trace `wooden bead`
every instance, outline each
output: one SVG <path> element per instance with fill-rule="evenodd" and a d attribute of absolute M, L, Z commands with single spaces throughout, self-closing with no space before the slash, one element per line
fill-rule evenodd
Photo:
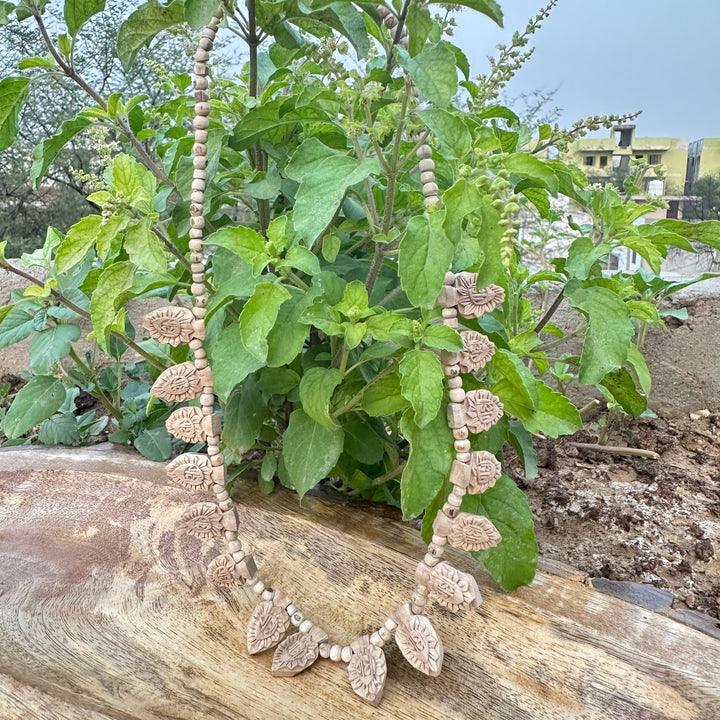
<path fill-rule="evenodd" d="M 395 28 L 398 24 L 398 20 L 396 16 L 390 13 L 383 21 L 386 27 L 391 30 Z"/>
<path fill-rule="evenodd" d="M 302 624 L 305 619 L 303 613 L 297 610 L 291 617 L 292 624 L 298 627 Z"/>
<path fill-rule="evenodd" d="M 201 178 L 193 178 L 191 185 L 191 189 L 194 191 L 199 191 L 204 192 L 206 184 L 205 180 Z"/>
<path fill-rule="evenodd" d="M 456 318 L 458 314 L 456 307 L 443 307 L 441 313 L 442 311 L 442 317 L 447 319 L 448 318 Z"/>
<path fill-rule="evenodd" d="M 219 454 L 220 452 L 220 448 L 216 446 L 212 446 L 207 448 L 207 455 L 211 457 Z"/>
<path fill-rule="evenodd" d="M 275 594 L 275 590 L 271 588 L 267 588 L 263 591 L 262 595 L 262 599 L 265 601 L 270 601 L 274 598 Z"/>
<path fill-rule="evenodd" d="M 224 534 L 224 538 L 228 544 L 229 543 L 237 540 L 237 533 L 233 531 L 225 530 L 223 534 Z"/>
<path fill-rule="evenodd" d="M 462 503 L 462 497 L 458 497 L 458 496 L 451 493 L 447 499 L 447 504 L 451 505 L 451 506 L 459 508 Z"/>
<path fill-rule="evenodd" d="M 193 307 L 192 311 L 195 317 L 199 319 L 200 319 L 204 318 L 207 311 L 204 307 Z"/>
<path fill-rule="evenodd" d="M 377 647 L 383 647 L 384 642 L 380 634 L 376 631 L 371 634 L 370 639 L 371 644 Z"/>
<path fill-rule="evenodd" d="M 193 69 L 194 75 L 198 77 L 203 77 L 207 75 L 207 67 L 206 63 L 202 62 L 196 62 Z"/>
<path fill-rule="evenodd" d="M 233 506 L 233 501 L 230 499 L 222 501 L 221 500 L 218 504 L 221 509 L 221 510 L 226 511 L 230 510 Z"/>
<path fill-rule="evenodd" d="M 376 9 L 379 16 L 384 19 L 384 18 L 388 16 L 392 12 L 384 5 L 377 5 Z"/>
<path fill-rule="evenodd" d="M 432 155 L 432 150 L 430 146 L 425 144 L 419 147 L 416 152 L 417 156 L 421 161 L 423 160 L 430 159 Z M 427 169 L 434 169 L 434 164 L 433 167 L 426 167 L 420 166 L 420 170 L 423 171 Z"/>
<path fill-rule="evenodd" d="M 192 273 L 191 278 L 192 276 L 192 281 L 196 283 L 200 283 L 204 285 L 205 276 L 203 272 L 199 272 L 195 273 Z"/>
<path fill-rule="evenodd" d="M 427 554 L 435 558 L 439 558 L 443 555 L 444 550 L 443 546 L 437 545 L 432 543 L 428 546 L 428 550 Z"/>
<path fill-rule="evenodd" d="M 447 538 L 439 535 L 433 534 L 432 538 L 432 542 L 433 544 L 441 547 L 445 545 L 447 542 Z"/>
<path fill-rule="evenodd" d="M 252 585 L 252 589 L 256 594 L 261 595 L 263 595 L 262 594 L 266 588 L 265 584 L 260 580 L 258 580 Z"/>
<path fill-rule="evenodd" d="M 470 441 L 466 439 L 461 440 L 455 440 L 454 445 L 456 451 L 461 453 L 465 453 L 469 452 L 471 448 Z"/>
<path fill-rule="evenodd" d="M 205 185 L 206 176 L 207 174 L 205 169 L 200 169 L 196 168 L 193 172 L 193 180 L 203 180 L 203 189 Z"/>
<path fill-rule="evenodd" d="M 207 165 L 207 157 L 204 155 L 199 155 L 193 158 L 193 165 L 195 169 L 206 169 Z"/>
<path fill-rule="evenodd" d="M 198 296 L 203 295 L 205 291 L 205 287 L 204 283 L 195 282 L 197 283 L 192 283 L 191 288 L 191 295 Z"/>
<path fill-rule="evenodd" d="M 190 259 L 191 263 L 202 263 L 203 259 L 203 256 L 201 252 L 198 252 L 194 251 L 190 253 Z"/>
<path fill-rule="evenodd" d="M 443 367 L 443 371 L 446 377 L 450 377 L 449 378 L 458 376 L 460 372 L 459 364 L 454 365 L 448 365 Z"/>
<path fill-rule="evenodd" d="M 209 59 L 209 52 L 199 47 L 195 54 L 195 59 L 197 63 L 206 63 Z"/>
<path fill-rule="evenodd" d="M 331 646 L 329 656 L 332 662 L 340 662 L 342 655 L 342 646 L 335 644 Z"/>
<path fill-rule="evenodd" d="M 191 201 L 198 204 L 202 205 L 204 201 L 204 192 L 196 190 L 191 193 Z"/>
<path fill-rule="evenodd" d="M 455 439 L 459 440 L 463 440 L 468 438 L 469 432 L 467 427 L 463 427 L 461 428 L 457 428 L 453 430 L 453 435 Z"/>
<path fill-rule="evenodd" d="M 203 393 L 200 398 L 201 405 L 214 406 L 215 398 L 214 394 L 209 394 Z"/>
<path fill-rule="evenodd" d="M 190 269 L 192 273 L 199 273 L 204 272 L 205 268 L 204 264 L 200 262 L 194 262 L 190 264 Z"/>
<path fill-rule="evenodd" d="M 437 196 L 439 190 L 438 185 L 434 182 L 429 182 L 431 183 L 424 184 L 422 188 L 423 195 L 426 197 L 433 196 Z"/>
<path fill-rule="evenodd" d="M 461 462 L 466 463 L 469 461 L 471 456 L 469 452 L 458 452 L 456 455 L 456 459 Z"/>
<path fill-rule="evenodd" d="M 193 147 L 193 154 L 195 155 L 195 159 L 202 157 L 206 157 L 207 152 L 207 148 L 204 143 L 199 141 L 197 136 L 200 131 L 196 131 L 195 136 L 196 142 Z M 208 141 L 206 137 L 204 142 Z"/>
<path fill-rule="evenodd" d="M 236 540 L 229 543 L 228 544 L 228 549 L 231 553 L 235 553 L 240 551 L 241 549 L 242 551 L 242 543 L 238 540 Z"/>
<path fill-rule="evenodd" d="M 286 606 L 286 612 L 287 612 L 289 616 L 292 616 L 296 611 L 297 613 L 297 607 L 293 604 L 291 603 Z"/>
<path fill-rule="evenodd" d="M 221 491 L 223 492 L 217 494 L 216 497 L 218 501 L 221 501 L 228 500 L 230 496 L 226 490 Z M 210 449 L 209 447 L 208 450 Z"/>
<path fill-rule="evenodd" d="M 321 643 L 319 646 L 319 653 L 322 658 L 327 659 L 330 657 L 330 651 L 331 647 L 329 643 Z"/>
<path fill-rule="evenodd" d="M 438 296 L 437 303 L 441 308 L 454 308 L 458 303 L 457 290 L 453 286 L 443 285 Z M 454 315 L 458 315 L 456 311 Z"/>
<path fill-rule="evenodd" d="M 199 128 L 195 130 L 194 136 L 196 144 L 201 144 L 199 145 L 205 146 L 208 140 L 208 133 L 206 129 Z M 199 154 L 206 155 L 206 151 L 205 153 L 197 153 Z"/>
<path fill-rule="evenodd" d="M 384 626 L 389 632 L 393 632 L 397 626 L 397 623 L 391 618 L 387 618 L 384 623 Z"/>
<path fill-rule="evenodd" d="M 202 235 L 202 231 L 199 229 L 191 229 L 189 232 L 190 238 L 188 246 L 191 251 L 198 252 L 202 250 L 203 246 Z"/>
<path fill-rule="evenodd" d="M 432 171 L 421 172 L 421 177 L 420 179 L 422 184 L 424 185 L 428 183 L 435 182 L 435 173 Z"/>
<path fill-rule="evenodd" d="M 429 154 L 426 158 L 421 159 L 418 165 L 421 173 L 433 172 L 435 168 L 435 164 Z M 418 155 L 420 154 L 418 151 Z M 453 281 L 454 283 L 454 276 Z"/>
<path fill-rule="evenodd" d="M 304 620 L 299 624 L 298 628 L 299 632 L 308 633 L 313 626 L 313 623 L 309 620 Z"/>
<path fill-rule="evenodd" d="M 205 37 L 201 37 L 199 44 L 198 42 L 198 47 L 204 50 L 208 51 L 212 50 L 214 43 L 213 38 Z"/>
<path fill-rule="evenodd" d="M 242 550 L 232 553 L 233 560 L 237 563 L 242 562 L 247 555 L 243 550 Z"/>
<path fill-rule="evenodd" d="M 431 195 L 424 198 L 424 205 L 427 207 L 435 206 L 440 204 L 440 199 L 438 195 Z"/>
<path fill-rule="evenodd" d="M 211 463 L 214 467 L 218 467 L 223 465 L 224 463 L 224 457 L 220 454 L 209 458 L 211 462 Z"/>
<path fill-rule="evenodd" d="M 208 294 L 202 294 L 195 297 L 195 306 L 198 307 L 203 308 L 207 305 L 208 299 Z"/>
<path fill-rule="evenodd" d="M 431 567 L 435 566 L 440 560 L 432 554 L 433 553 L 428 552 L 423 559 L 423 563 Z"/>
<path fill-rule="evenodd" d="M 378 631 L 377 631 L 383 641 L 386 643 L 391 639 L 392 635 L 392 634 L 388 629 L 383 626 L 383 627 L 379 628 Z"/>
<path fill-rule="evenodd" d="M 458 377 L 448 378 L 448 387 L 451 389 L 462 388 L 462 378 Z"/>
<path fill-rule="evenodd" d="M 194 88 L 197 90 L 202 90 L 207 89 L 208 85 L 208 81 L 207 77 L 203 76 L 199 76 L 194 79 Z"/>
<path fill-rule="evenodd" d="M 453 352 L 442 350 L 440 356 L 441 363 L 444 365 L 454 365 L 459 363 L 460 357 L 460 352 Z"/>
<path fill-rule="evenodd" d="M 195 112 L 196 116 L 208 116 L 210 112 L 210 108 L 209 103 L 205 102 L 197 102 L 195 105 Z"/>
<path fill-rule="evenodd" d="M 448 503 L 445 503 L 442 509 L 443 513 L 449 518 L 456 518 L 459 513 L 459 508 L 456 507 Z"/>
<path fill-rule="evenodd" d="M 449 395 L 451 402 L 457 403 L 461 403 L 464 401 L 466 394 L 464 390 L 460 387 L 461 388 L 454 388 L 449 391 Z"/>
<path fill-rule="evenodd" d="M 341 651 L 341 660 L 345 663 L 349 663 L 352 657 L 353 653 L 352 649 L 348 646 L 344 646 Z"/>

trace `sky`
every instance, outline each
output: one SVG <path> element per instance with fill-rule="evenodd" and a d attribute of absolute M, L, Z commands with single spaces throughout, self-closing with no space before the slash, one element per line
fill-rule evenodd
<path fill-rule="evenodd" d="M 564 127 L 587 115 L 644 111 L 636 121 L 638 136 L 678 137 L 690 140 L 720 136 L 720 0 L 559 0 L 558 4 L 530 42 L 537 47 L 533 56 L 507 87 L 506 97 L 511 98 L 538 90 L 557 90 L 551 103 L 563 110 L 558 122 Z M 487 18 L 471 11 L 463 11 L 457 18 L 455 41 L 467 54 L 473 76 L 487 71 L 487 55 L 493 55 L 498 43 L 508 43 L 514 30 L 523 30 L 528 19 L 536 14 L 543 0 L 498 0 L 505 14 L 504 31 Z"/>

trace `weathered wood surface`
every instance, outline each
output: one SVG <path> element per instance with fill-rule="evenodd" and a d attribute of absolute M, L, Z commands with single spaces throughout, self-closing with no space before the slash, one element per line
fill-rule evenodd
<path fill-rule="evenodd" d="M 22 702 L 18 688 L 25 686 L 27 699 L 39 693 L 32 720 L 93 718 L 100 713 L 119 720 L 193 720 L 375 718 L 521 720 L 649 720 L 653 719 L 716 720 L 720 717 L 720 642 L 678 623 L 595 591 L 572 579 L 540 573 L 532 586 L 506 596 L 463 553 L 449 554 L 460 568 L 474 572 L 485 600 L 477 610 L 457 616 L 440 608 L 430 613 L 446 647 L 442 675 L 430 679 L 411 669 L 394 645 L 388 646 L 388 680 L 380 709 L 361 702 L 349 689 L 346 666 L 321 660 L 297 678 L 271 677 L 272 652 L 248 657 L 244 630 L 254 603 L 244 590 L 224 591 L 207 586 L 203 571 L 220 548 L 173 530 L 184 509 L 201 497 L 166 485 L 163 466 L 102 446 L 96 450 L 17 449 L 0 452 L 0 671 L 13 681 L 0 684 L 0 711 Z M 378 517 L 308 497 L 300 510 L 295 496 L 280 491 L 268 499 L 249 486 L 239 512 L 246 545 L 254 549 L 265 582 L 282 586 L 303 612 L 330 632 L 333 641 L 344 643 L 377 627 L 387 612 L 408 598 L 422 545 L 416 530 Z M 47 696 L 57 697 L 65 714 L 47 709 Z M 78 707 L 78 716 L 68 715 L 67 706 Z"/>

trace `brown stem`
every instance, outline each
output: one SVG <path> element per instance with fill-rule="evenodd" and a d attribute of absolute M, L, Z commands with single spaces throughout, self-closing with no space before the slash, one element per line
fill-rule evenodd
<path fill-rule="evenodd" d="M 392 37 L 393 46 L 397 45 L 401 36 L 407 14 L 410 4 L 410 0 L 405 0 L 404 4 L 398 17 L 398 23 L 395 29 L 395 33 Z M 392 47 L 391 47 L 386 60 L 386 70 L 388 73 L 392 70 L 393 58 Z"/>
<path fill-rule="evenodd" d="M 560 290 L 560 291 L 549 308 L 533 330 L 538 335 L 542 329 L 554 314 L 558 308 L 564 296 L 564 288 Z"/>
<path fill-rule="evenodd" d="M 659 459 L 660 455 L 658 453 L 645 449 L 625 447 L 601 445 L 593 443 L 589 443 L 569 442 L 568 445 L 579 449 L 596 452 L 601 452 L 613 455 L 617 455 L 638 456 L 653 459 Z"/>
<path fill-rule="evenodd" d="M 149 363 L 160 370 L 164 370 L 166 366 L 148 353 L 133 341 L 125 335 L 117 331 L 111 330 L 111 334 L 120 340 L 142 357 Z M 75 313 L 89 321 L 92 322 L 91 315 L 68 299 L 59 291 L 51 289 L 51 294 L 56 300 L 75 312 Z M 15 267 L 9 263 L 0 263 L 0 267 L 25 279 L 33 285 L 43 288 L 45 287 L 44 283 L 37 278 Z"/>

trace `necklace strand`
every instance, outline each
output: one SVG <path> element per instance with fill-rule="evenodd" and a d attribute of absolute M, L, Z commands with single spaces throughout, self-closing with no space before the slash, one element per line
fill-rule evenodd
<path fill-rule="evenodd" d="M 485 491 L 500 477 L 501 465 L 490 452 L 472 451 L 468 433 L 485 432 L 503 416 L 502 403 L 487 390 L 464 391 L 461 373 L 473 373 L 485 366 L 495 349 L 491 341 L 477 331 L 462 331 L 463 351 L 440 353 L 448 388 L 448 425 L 453 431 L 455 455 L 449 479 L 453 486 L 435 520 L 431 542 L 417 568 L 412 599 L 391 612 L 380 627 L 346 645 L 332 644 L 326 631 L 309 620 L 282 590 L 267 587 L 259 576 L 253 556 L 245 552 L 238 536 L 238 515 L 226 487 L 225 461 L 220 449 L 221 421 L 214 409 L 216 400 L 212 376 L 204 348 L 207 296 L 203 247 L 209 106 L 207 62 L 224 12 L 221 7 L 202 31 L 194 67 L 195 115 L 189 242 L 193 303 L 192 310 L 173 306 L 153 311 L 142 320 L 151 338 L 176 345 L 188 343 L 195 360 L 170 367 L 162 373 L 152 388 L 153 395 L 172 403 L 198 398 L 201 405 L 177 408 L 167 421 L 168 430 L 182 441 L 207 444 L 205 453 L 186 453 L 173 460 L 167 468 L 170 479 L 187 489 L 212 491 L 217 502 L 195 504 L 184 513 L 178 527 L 204 540 L 224 538 L 228 550 L 211 561 L 206 576 L 214 586 L 250 587 L 260 600 L 248 621 L 248 652 L 255 654 L 276 646 L 271 672 L 277 676 L 293 676 L 310 666 L 319 657 L 347 664 L 351 687 L 360 697 L 375 705 L 381 701 L 387 670 L 383 646 L 393 638 L 410 665 L 432 677 L 441 673 L 444 646 L 425 613 L 429 599 L 455 611 L 475 608 L 482 600 L 474 577 L 441 560 L 447 542 L 470 551 L 496 546 L 502 538 L 488 518 L 459 511 L 465 494 Z M 476 317 L 491 311 L 505 300 L 502 289 L 494 285 L 477 291 L 477 274 L 447 272 L 439 300 L 444 325 L 454 329 L 461 327 L 457 317 Z M 431 212 L 440 204 L 430 144 L 422 143 L 416 149 L 426 212 Z M 390 32 L 396 28 L 399 20 L 381 4 L 376 8 Z M 408 45 L 404 30 L 397 43 Z M 285 637 L 292 625 L 298 631 Z"/>

